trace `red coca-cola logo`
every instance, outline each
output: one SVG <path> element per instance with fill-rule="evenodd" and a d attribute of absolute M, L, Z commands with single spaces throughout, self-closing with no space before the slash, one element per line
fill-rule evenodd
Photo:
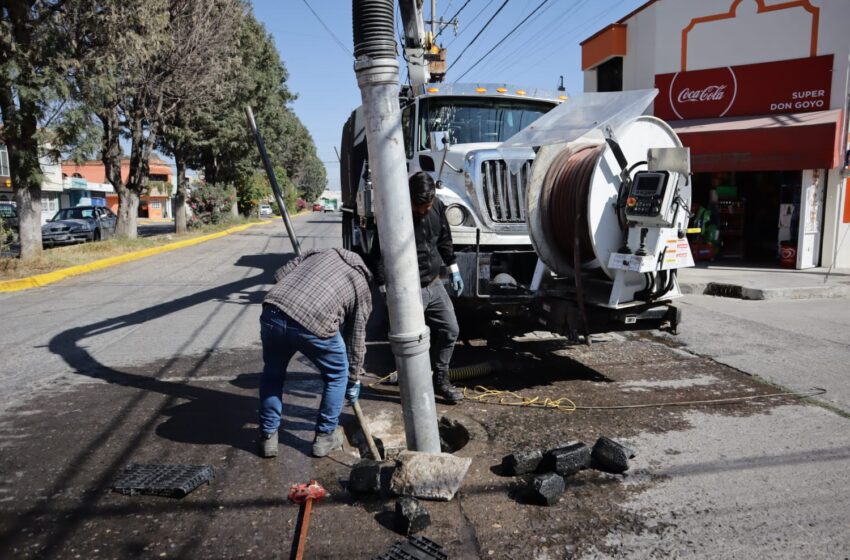
<path fill-rule="evenodd" d="M 737 92 L 737 80 L 733 69 L 729 67 L 723 67 L 704 71 L 683 73 L 676 73 L 673 77 L 668 90 L 670 107 L 679 119 L 685 119 L 701 117 L 708 115 L 722 117 L 727 113 L 734 103 Z"/>

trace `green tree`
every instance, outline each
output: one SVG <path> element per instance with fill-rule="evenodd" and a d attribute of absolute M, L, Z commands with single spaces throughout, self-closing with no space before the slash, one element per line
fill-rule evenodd
<path fill-rule="evenodd" d="M 66 147 L 65 143 L 73 143 L 79 132 L 89 128 L 85 113 L 68 100 L 68 72 L 79 66 L 74 54 L 75 37 L 70 33 L 65 0 L 0 0 L 0 144 L 6 144 L 9 155 L 10 173 L 19 217 L 22 258 L 32 258 L 41 253 L 41 189 L 42 173 L 38 158 L 47 155 L 55 159 Z"/>

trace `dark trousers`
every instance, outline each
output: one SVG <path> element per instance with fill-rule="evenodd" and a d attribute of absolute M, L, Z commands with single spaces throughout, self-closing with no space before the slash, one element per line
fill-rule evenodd
<path fill-rule="evenodd" d="M 421 294 L 426 324 L 430 330 L 430 351 L 432 367 L 435 373 L 448 373 L 450 363 L 455 343 L 459 333 L 459 329 L 452 302 L 441 280 L 437 279 L 429 285 L 421 288 Z"/>

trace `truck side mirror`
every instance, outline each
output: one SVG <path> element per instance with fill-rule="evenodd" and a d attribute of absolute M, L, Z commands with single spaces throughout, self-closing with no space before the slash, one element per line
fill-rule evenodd
<path fill-rule="evenodd" d="M 450 144 L 449 135 L 449 131 L 431 131 L 430 134 L 430 144 L 429 146 L 431 151 L 441 151 L 447 148 Z"/>

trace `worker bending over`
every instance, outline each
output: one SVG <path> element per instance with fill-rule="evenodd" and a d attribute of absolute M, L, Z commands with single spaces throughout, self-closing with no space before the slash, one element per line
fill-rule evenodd
<path fill-rule="evenodd" d="M 276 284 L 265 297 L 260 323 L 264 365 L 259 388 L 260 407 L 259 414 L 260 427 L 259 452 L 262 457 L 276 457 L 278 450 L 278 433 L 282 410 L 282 395 L 288 363 L 296 352 L 301 352 L 318 368 L 324 384 L 312 450 L 313 456 L 322 457 L 342 446 L 343 436 L 337 426 L 344 399 L 354 402 L 358 396 L 360 383 L 355 383 L 362 368 L 366 349 L 365 342 L 366 326 L 372 307 L 369 283 L 373 277 L 359 255 L 343 249 L 332 249 L 319 252 L 309 252 L 292 260 L 275 273 Z"/>
<path fill-rule="evenodd" d="M 435 183 L 429 174 L 420 171 L 410 177 L 409 186 L 413 215 L 413 224 L 425 320 L 430 330 L 430 349 L 435 393 L 453 405 L 463 400 L 463 393 L 451 384 L 449 377 L 449 365 L 459 330 L 452 302 L 439 276 L 441 267 L 444 263 L 450 271 L 452 288 L 457 296 L 463 291 L 463 283 L 454 253 L 450 228 L 445 215 L 445 207 L 437 197 Z M 385 293 L 385 279 L 378 238 L 376 235 L 371 252 L 375 277 L 380 290 Z"/>

